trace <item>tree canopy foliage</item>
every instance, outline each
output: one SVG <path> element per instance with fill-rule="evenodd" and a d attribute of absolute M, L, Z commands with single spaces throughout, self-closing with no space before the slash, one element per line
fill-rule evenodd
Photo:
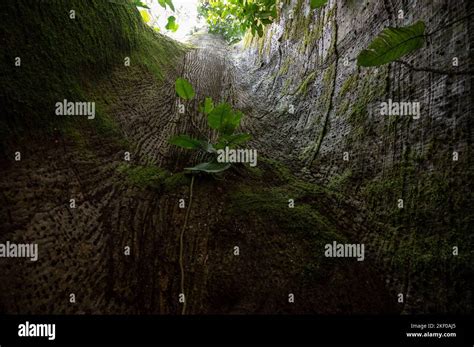
<path fill-rule="evenodd" d="M 203 0 L 198 7 L 198 12 L 206 21 L 209 26 L 209 32 L 222 35 L 227 42 L 232 43 L 239 41 L 247 30 L 251 31 L 253 35 L 263 36 L 264 26 L 272 23 L 277 15 L 276 0 Z"/>

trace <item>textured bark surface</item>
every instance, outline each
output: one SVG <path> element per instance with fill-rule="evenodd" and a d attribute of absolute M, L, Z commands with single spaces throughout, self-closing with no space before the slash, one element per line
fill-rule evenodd
<path fill-rule="evenodd" d="M 83 135 L 88 141 L 80 146 L 59 134 L 55 142 L 30 144 L 36 151 L 25 154 L 21 168 L 3 167 L 2 190 L 9 222 L 2 224 L 2 238 L 13 242 L 34 241 L 39 243 L 40 259 L 36 262 L 2 262 L 2 311 L 12 313 L 151 313 L 176 314 L 180 312 L 179 295 L 178 239 L 186 210 L 178 208 L 178 199 L 187 197 L 189 180 L 184 177 L 169 189 L 141 189 L 127 184 L 117 170 L 123 162 L 124 149 L 131 150 L 134 165 L 159 165 L 171 168 L 184 166 L 190 157 L 169 147 L 166 141 L 173 134 L 194 132 L 201 135 L 208 128 L 197 111 L 197 102 L 187 105 L 185 115 L 177 113 L 173 82 L 179 74 L 184 76 L 194 85 L 199 96 L 212 96 L 215 100 L 232 98 L 233 64 L 228 61 L 228 48 L 217 38 L 205 35 L 194 39 L 195 49 L 190 50 L 160 84 L 144 70 L 134 69 L 124 74 L 122 67 L 98 85 L 98 90 L 107 90 L 115 96 L 109 112 L 114 115 L 131 147 L 126 147 L 112 138 L 104 139 L 90 130 Z M 316 280 L 303 274 L 314 260 L 312 241 L 291 234 L 273 221 L 263 221 L 245 214 L 227 215 L 235 200 L 229 196 L 229 183 L 200 178 L 196 182 L 190 220 L 185 235 L 185 286 L 188 299 L 188 313 L 291 313 L 372 312 L 396 310 L 386 294 L 382 279 L 373 268 L 357 264 L 358 274 L 347 264 L 320 264 L 324 269 L 316 271 Z M 350 224 L 351 216 L 343 218 L 330 209 L 323 213 L 333 222 Z M 249 184 L 247 174 L 234 177 L 233 187 Z M 296 304 L 286 304 L 289 287 L 300 298 Z M 336 202 L 322 192 L 318 199 L 330 200 L 320 206 Z M 254 184 L 268 186 L 273 177 L 263 181 L 254 179 Z M 242 251 L 241 260 L 232 253 L 237 244 Z M 76 198 L 77 208 L 69 208 L 69 197 Z M 125 246 L 131 246 L 131 256 L 123 256 Z M 76 294 L 76 305 L 69 302 L 70 292 Z M 372 292 L 367 297 L 360 292 Z"/>
<path fill-rule="evenodd" d="M 221 180 L 199 176 L 195 181 L 193 203 L 184 237 L 185 289 L 188 313 L 313 313 L 470 312 L 472 308 L 472 257 L 472 143 L 469 75 L 450 75 L 414 71 L 396 63 L 376 69 L 358 69 L 353 59 L 386 24 L 403 25 L 423 18 L 431 31 L 472 11 L 468 1 L 459 1 L 446 12 L 444 2 L 420 2 L 413 6 L 397 1 L 331 1 L 323 10 L 310 11 L 305 1 L 284 2 L 278 22 L 268 27 L 264 39 L 255 39 L 246 50 L 228 46 L 219 38 L 205 34 L 195 35 L 187 49 L 158 35 L 153 37 L 159 50 L 142 56 L 141 36 L 135 37 L 137 13 L 114 7 L 106 10 L 116 21 L 96 17 L 96 22 L 133 28 L 114 45 L 118 53 L 105 59 L 104 71 L 92 77 L 84 66 L 97 64 L 92 53 L 87 65 L 50 54 L 51 66 L 66 66 L 53 71 L 64 80 L 77 70 L 81 94 L 71 95 L 97 101 L 105 118 L 92 122 L 54 123 L 42 136 L 13 136 L 3 141 L 0 170 L 1 206 L 0 242 L 36 242 L 39 246 L 39 260 L 0 259 L 0 313 L 180 313 L 179 239 L 186 210 L 179 207 L 179 198 L 188 203 L 190 178 L 180 171 L 201 159 L 170 145 L 167 140 L 178 133 L 213 139 L 205 118 L 198 111 L 198 105 L 206 96 L 229 102 L 246 114 L 243 128 L 254 136 L 250 146 L 260 152 L 258 169 L 235 168 Z M 432 36 L 428 45 L 407 60 L 414 65 L 424 65 L 449 70 L 452 55 L 459 57 L 459 70 L 471 70 L 469 21 L 461 21 Z M 8 117 L 1 122 L 9 129 L 34 114 L 35 98 L 24 97 L 14 85 L 0 96 L 5 105 L 28 105 L 23 108 L 6 108 Z M 387 99 L 417 99 L 423 104 L 421 119 L 383 118 L 377 114 L 378 103 Z M 336 240 L 366 243 L 366 261 L 323 258 L 324 244 Z M 196 91 L 195 101 L 179 101 L 173 88 L 177 76 L 189 80 Z M 45 16 L 37 20 L 57 35 L 64 30 L 73 38 L 77 31 L 51 27 Z M 150 66 L 148 57 L 159 56 L 160 77 Z M 132 55 L 132 65 L 124 69 L 122 57 Z M 398 198 L 404 198 L 406 208 L 400 212 L 396 207 Z M 451 246 L 459 245 L 461 254 L 453 260 Z M 76 40 L 71 51 L 79 53 L 83 40 Z M 95 33 L 88 23 L 80 22 L 86 34 Z M 451 162 L 452 150 L 460 151 L 459 162 Z M 12 160 L 14 151 L 22 151 L 22 162 Z M 405 20 L 396 20 L 397 9 L 404 9 Z M 404 305 L 397 304 L 397 293 L 407 296 Z M 287 209 L 290 197 L 296 200 L 296 209 Z M 288 304 L 288 293 L 295 293 L 295 304 Z M 48 100 L 62 100 L 63 94 L 52 94 Z M 344 150 L 351 154 L 348 162 L 341 160 Z M 131 152 L 131 162 L 124 161 L 124 152 Z M 76 209 L 69 208 L 70 198 L 76 199 Z M 76 304 L 70 304 L 69 294 L 76 294 Z M 131 247 L 131 256 L 124 256 L 125 246 Z M 17 46 L 9 39 L 9 53 Z M 179 113 L 179 104 L 185 105 L 185 114 Z M 351 61 L 348 67 L 342 63 L 346 56 Z M 232 254 L 237 245 L 242 255 Z M 21 82 L 30 76 L 15 76 Z M 8 9 L 17 12 L 20 4 Z M 168 59 L 159 55 L 170 51 Z M 291 172 L 278 162 L 286 162 Z M 287 112 L 291 104 L 296 112 Z"/>
<path fill-rule="evenodd" d="M 325 184 L 353 199 L 355 203 L 385 229 L 381 234 L 372 232 L 360 239 L 369 243 L 387 269 L 387 282 L 393 293 L 403 293 L 410 298 L 403 306 L 403 312 L 471 311 L 472 305 L 472 287 L 468 279 L 472 274 L 472 239 L 473 215 L 471 210 L 473 173 L 472 148 L 473 139 L 472 126 L 472 3 L 468 1 L 425 1 L 413 2 L 389 0 L 381 1 L 330 1 L 323 9 L 311 11 L 305 1 L 295 0 L 282 3 L 279 21 L 268 28 L 263 39 L 253 39 L 246 53 L 239 56 L 241 90 L 240 107 L 249 111 L 248 129 L 257 139 L 255 145 L 270 156 L 284 159 L 300 177 Z M 426 23 L 429 36 L 424 47 L 402 60 L 417 68 L 413 69 L 396 62 L 377 68 L 357 68 L 355 58 L 384 27 L 408 25 L 422 19 Z M 396 101 L 420 101 L 421 117 L 417 120 L 406 117 L 380 115 L 380 103 L 389 99 Z M 451 255 L 453 245 L 463 249 L 463 255 L 456 260 Z M 405 209 L 397 210 L 397 199 L 404 199 Z M 452 161 L 453 151 L 459 152 L 459 161 Z M 453 57 L 458 57 L 459 66 L 453 67 Z M 343 161 L 343 153 L 348 152 L 349 160 Z M 295 113 L 288 112 L 291 104 Z M 398 17 L 403 10 L 403 20 Z"/>

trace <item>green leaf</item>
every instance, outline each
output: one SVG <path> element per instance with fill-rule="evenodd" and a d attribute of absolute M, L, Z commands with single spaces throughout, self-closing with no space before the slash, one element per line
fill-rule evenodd
<path fill-rule="evenodd" d="M 312 10 L 317 9 L 315 8 L 320 8 L 326 5 L 326 4 L 328 0 L 310 0 L 310 6 Z"/>
<path fill-rule="evenodd" d="M 147 5 L 143 3 L 139 0 L 134 0 L 133 3 L 134 6 L 138 7 L 147 8 L 145 9 L 150 9 Z"/>
<path fill-rule="evenodd" d="M 222 149 L 226 147 L 232 148 L 233 147 L 246 142 L 251 139 L 251 135 L 246 133 L 242 133 L 240 134 L 224 135 L 220 137 L 218 143 L 214 146 L 216 150 Z"/>
<path fill-rule="evenodd" d="M 194 98 L 195 94 L 194 90 L 191 84 L 186 80 L 182 78 L 178 78 L 175 83 L 175 89 L 177 93 L 181 98 L 186 100 L 190 100 Z"/>
<path fill-rule="evenodd" d="M 175 10 L 174 5 L 173 6 L 172 0 L 165 0 L 166 3 L 174 13 Z"/>
<path fill-rule="evenodd" d="M 149 13 L 145 10 L 141 10 L 139 11 L 142 18 L 145 23 L 148 23 L 150 21 L 150 17 Z"/>
<path fill-rule="evenodd" d="M 210 143 L 206 141 L 201 141 L 201 149 L 209 153 L 215 153 L 217 152 L 213 145 Z"/>
<path fill-rule="evenodd" d="M 233 112 L 231 106 L 226 103 L 222 103 L 217 106 L 209 113 L 208 118 L 208 123 L 210 127 L 217 130 L 224 135 L 231 135 L 238 126 L 243 115 L 240 111 Z"/>
<path fill-rule="evenodd" d="M 170 143 L 179 147 L 189 149 L 200 149 L 206 152 L 211 153 L 216 153 L 216 150 L 212 144 L 207 141 L 203 140 L 194 139 L 187 135 L 177 135 L 170 139 L 169 142 Z"/>
<path fill-rule="evenodd" d="M 218 130 L 222 128 L 222 124 L 224 124 L 225 120 L 232 112 L 231 106 L 226 103 L 222 103 L 217 106 L 209 113 L 208 118 L 208 123 L 211 128 L 214 129 Z"/>
<path fill-rule="evenodd" d="M 203 109 L 203 113 L 207 115 L 214 109 L 214 105 L 213 101 L 211 97 L 206 97 L 205 100 Z"/>
<path fill-rule="evenodd" d="M 173 32 L 176 32 L 179 26 L 176 22 L 176 18 L 174 16 L 170 16 L 169 15 L 167 24 L 165 26 L 166 29 Z"/>
<path fill-rule="evenodd" d="M 166 9 L 167 4 L 173 12 L 175 11 L 174 4 L 173 6 L 172 0 L 158 0 L 158 2 L 162 8 Z"/>
<path fill-rule="evenodd" d="M 185 168 L 185 170 L 196 171 L 200 171 L 208 173 L 214 173 L 221 172 L 227 169 L 232 165 L 228 163 L 208 162 L 206 163 L 201 163 L 193 167 L 189 168 Z"/>
<path fill-rule="evenodd" d="M 225 135 L 231 135 L 237 127 L 238 126 L 243 115 L 242 112 L 238 111 L 236 112 L 232 112 L 224 121 L 221 127 L 220 131 Z"/>
<path fill-rule="evenodd" d="M 392 62 L 413 51 L 422 47 L 424 43 L 424 39 L 425 25 L 423 21 L 419 21 L 411 26 L 397 28 L 389 27 L 384 29 L 372 42 L 367 49 L 361 51 L 357 59 L 357 64 L 360 66 L 378 66 Z"/>
<path fill-rule="evenodd" d="M 251 139 L 251 135 L 246 133 L 241 133 L 239 134 L 235 134 L 223 137 L 222 140 L 225 141 L 225 145 L 230 146 L 228 147 L 233 146 L 244 143 L 250 140 Z"/>
<path fill-rule="evenodd" d="M 188 149 L 197 149 L 202 148 L 203 144 L 202 143 L 203 141 L 195 139 L 192 138 L 187 135 L 177 135 L 170 139 L 169 142 L 170 143 L 179 147 L 185 148 Z"/>
<path fill-rule="evenodd" d="M 158 2 L 160 5 L 161 6 L 166 9 L 166 0 L 158 0 Z"/>

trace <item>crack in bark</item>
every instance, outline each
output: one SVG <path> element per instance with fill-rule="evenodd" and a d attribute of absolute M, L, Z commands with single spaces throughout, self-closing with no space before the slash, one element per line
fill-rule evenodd
<path fill-rule="evenodd" d="M 329 97 L 328 106 L 325 115 L 322 129 L 315 148 L 307 164 L 308 166 L 312 165 L 318 154 L 323 140 L 326 134 L 328 129 L 329 118 L 333 105 L 333 100 L 335 92 L 337 75 L 338 70 L 339 54 L 337 48 L 338 34 L 337 11 L 337 0 L 335 3 L 333 24 L 334 26 L 334 45 L 333 43 L 334 51 L 334 71 L 332 77 L 332 82 L 331 91 Z"/>
<path fill-rule="evenodd" d="M 186 314 L 186 303 L 187 299 L 184 290 L 184 280 L 185 282 L 184 273 L 184 234 L 186 229 L 189 216 L 192 202 L 193 192 L 194 174 L 191 179 L 189 194 L 189 201 L 182 230 L 180 236 L 180 247 L 179 262 L 181 274 L 180 287 L 181 285 L 181 292 L 184 296 L 184 300 L 181 314 L 184 315 Z"/>

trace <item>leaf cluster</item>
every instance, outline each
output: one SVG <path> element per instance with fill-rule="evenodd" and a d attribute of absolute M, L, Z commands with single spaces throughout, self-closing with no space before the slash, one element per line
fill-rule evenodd
<path fill-rule="evenodd" d="M 170 15 L 167 19 L 167 23 L 165 26 L 166 29 L 170 31 L 175 32 L 178 30 L 179 26 L 176 22 L 176 17 Z M 172 0 L 157 0 L 161 7 L 165 9 L 168 7 L 174 12 L 175 8 Z M 150 10 L 149 6 L 140 0 L 131 0 L 132 4 L 137 7 L 144 8 Z M 145 10 L 140 10 L 140 13 L 144 22 L 146 23 L 150 22 L 150 14 Z M 160 31 L 158 27 L 154 28 L 159 30 L 156 31 Z"/>
<path fill-rule="evenodd" d="M 201 17 L 205 18 L 209 28 L 209 32 L 222 35 L 227 42 L 232 43 L 239 41 L 247 30 L 251 31 L 252 35 L 262 37 L 264 32 L 264 26 L 272 23 L 277 16 L 276 0 L 204 0 L 198 7 L 198 12 Z"/>
<path fill-rule="evenodd" d="M 186 169 L 192 171 L 200 171 L 210 173 L 215 173 L 223 171 L 232 166 L 228 163 L 221 163 L 217 162 L 217 151 L 226 147 L 233 148 L 250 140 L 251 136 L 246 133 L 234 133 L 240 124 L 243 115 L 242 112 L 233 109 L 229 104 L 224 102 L 214 105 L 212 98 L 206 97 L 204 101 L 199 106 L 199 110 L 207 119 L 209 127 L 217 131 L 218 137 L 215 143 L 211 143 L 210 139 L 198 139 L 185 135 L 176 135 L 168 141 L 172 144 L 185 149 L 196 150 L 206 153 L 211 159 L 211 160 Z M 175 85 L 175 89 L 178 96 L 185 100 L 191 100 L 195 97 L 195 92 L 191 84 L 186 80 L 182 78 L 177 78 Z"/>

